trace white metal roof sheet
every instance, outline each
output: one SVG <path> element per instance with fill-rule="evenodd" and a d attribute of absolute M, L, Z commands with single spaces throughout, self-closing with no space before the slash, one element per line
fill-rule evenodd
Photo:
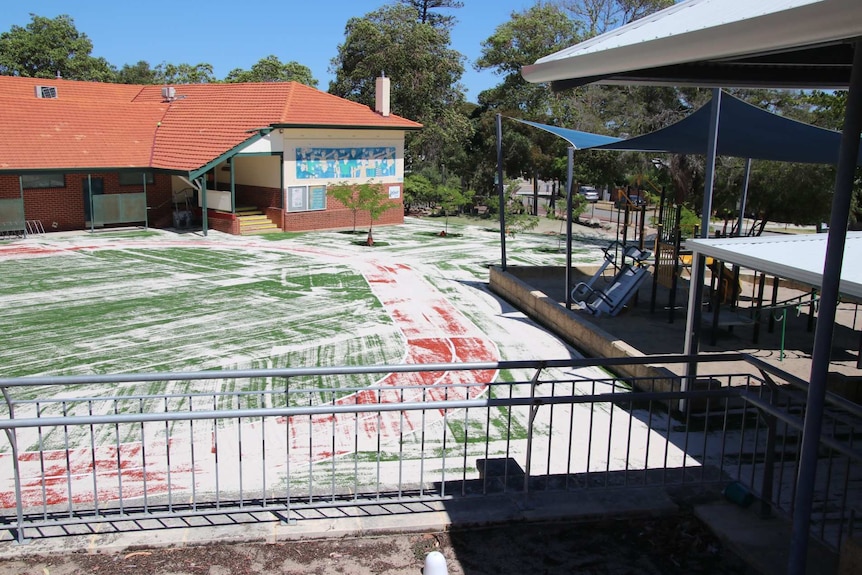
<path fill-rule="evenodd" d="M 691 239 L 686 241 L 686 247 L 697 253 L 746 268 L 760 271 L 783 278 L 792 279 L 816 287 L 821 287 L 827 243 L 827 234 L 800 234 L 713 239 Z M 862 232 L 847 232 L 839 291 L 843 295 L 862 299 Z"/>
<path fill-rule="evenodd" d="M 530 82 L 545 82 L 575 78 L 607 76 L 616 73 L 705 60 L 715 60 L 800 46 L 824 44 L 862 35 L 862 0 L 688 0 L 586 41 L 541 58 L 535 64 L 522 67 L 522 75 Z"/>

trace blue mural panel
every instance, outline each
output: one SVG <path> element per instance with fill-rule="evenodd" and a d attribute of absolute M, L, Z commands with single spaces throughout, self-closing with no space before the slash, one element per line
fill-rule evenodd
<path fill-rule="evenodd" d="M 364 147 L 330 148 L 305 147 L 296 149 L 296 179 L 363 179 L 392 177 L 396 176 L 396 147 Z"/>

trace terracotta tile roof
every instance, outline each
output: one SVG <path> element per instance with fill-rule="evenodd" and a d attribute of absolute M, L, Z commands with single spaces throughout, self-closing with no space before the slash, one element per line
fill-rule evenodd
<path fill-rule="evenodd" d="M 384 117 L 364 106 L 297 83 L 217 84 L 177 85 L 173 102 L 164 102 L 160 86 L 140 86 L 8 77 L 0 76 L 0 170 L 147 167 L 184 171 L 196 170 L 251 138 L 259 128 L 284 125 L 348 127 L 407 130 L 421 128 L 420 124 L 395 116 Z M 48 85 L 57 87 L 57 99 L 41 99 L 34 96 L 37 85 Z"/>

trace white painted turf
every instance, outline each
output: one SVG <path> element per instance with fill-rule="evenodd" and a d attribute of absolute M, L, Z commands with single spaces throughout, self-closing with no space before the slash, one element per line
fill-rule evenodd
<path fill-rule="evenodd" d="M 443 220 L 408 218 L 404 225 L 374 229 L 375 248 L 352 243 L 362 237 L 335 232 L 314 232 L 279 241 L 209 232 L 209 237 L 158 231 L 138 237 L 132 232 L 51 234 L 0 244 L 0 265 L 13 286 L 0 291 L 0 306 L 9 311 L 0 321 L 7 343 L 0 355 L 3 367 L 16 375 L 102 373 L 329 365 L 541 359 L 580 357 L 577 352 L 487 290 L 487 265 L 500 262 L 499 231 L 475 226 L 450 225 L 448 238 L 433 237 L 445 226 Z M 206 493 L 218 483 L 219 491 L 284 496 L 288 483 L 315 489 L 331 482 L 348 489 L 362 484 L 415 485 L 435 480 L 477 477 L 476 458 L 509 456 L 525 464 L 526 441 L 519 439 L 507 445 L 497 425 L 486 426 L 485 413 L 441 413 L 388 414 L 362 435 L 353 416 L 314 439 L 303 435 L 307 424 L 299 425 L 293 438 L 283 426 L 249 422 L 212 428 L 212 423 L 200 424 L 194 434 L 186 423 L 144 436 L 151 458 L 169 443 L 195 443 L 193 465 L 187 449 L 172 448 L 173 491 Z M 554 407 L 540 410 L 533 426 L 539 432 L 532 448 L 532 473 L 557 473 L 633 469 L 681 464 L 685 456 L 662 434 L 648 430 L 644 421 L 606 406 Z M 510 265 L 562 265 L 565 260 L 558 234 L 522 234 L 507 240 L 507 258 Z M 55 324 L 41 326 L 46 336 L 16 335 L 16 324 L 28 310 L 56 309 Z M 64 326 L 62 310 L 95 298 L 106 311 L 86 326 Z M 487 454 L 484 442 L 441 446 L 442 427 L 492 433 Z M 231 300 L 229 289 L 270 282 L 292 296 L 285 299 L 263 289 L 248 301 Z M 126 317 L 115 317 L 109 311 L 113 302 L 137 298 L 153 302 Z M 48 444 L 63 452 L 59 437 L 36 438 L 33 432 L 22 432 L 19 442 L 25 448 Z M 377 302 L 351 298 L 352 275 L 362 275 Z M 127 393 L 211 392 L 222 382 L 215 380 L 193 388 L 132 390 Z M 592 379 L 606 374 L 587 367 L 574 373 L 549 371 L 545 377 Z M 448 355 L 421 355 L 418 341 L 445 341 Z M 602 252 L 593 243 L 575 253 L 576 262 L 599 263 Z M 8 493 L 12 486 L 11 466 L 7 455 L 0 457 L 0 486 Z M 117 389 L 79 388 L 58 392 L 73 397 L 117 393 Z M 92 477 L 81 473 L 72 493 L 92 492 Z M 512 411 L 515 427 L 527 428 L 527 408 Z M 174 249 L 191 249 L 196 257 L 177 265 Z M 256 446 L 266 444 L 266 452 L 290 452 L 289 458 L 263 458 Z M 116 277 L 117 259 L 130 263 L 125 276 Z M 99 491 L 111 492 L 115 478 L 105 477 Z M 377 459 L 377 431 L 382 433 L 384 458 Z M 531 372 L 505 374 L 517 381 L 530 380 Z M 106 432 L 101 449 L 110 449 L 115 438 Z M 126 497 L 135 497 L 134 481 L 125 482 Z M 664 429 L 662 416 L 653 416 L 654 429 Z M 207 260 L 206 251 L 218 252 L 220 259 Z M 72 437 L 72 447 L 90 438 Z M 591 420 L 593 445 L 587 448 Z M 81 449 L 83 466 L 91 456 Z M 41 490 L 32 491 L 33 502 L 41 496 Z M 520 386 L 515 393 L 528 393 L 528 386 Z M 159 300 L 175 302 L 158 308 Z M 590 393 L 588 386 L 574 393 Z"/>

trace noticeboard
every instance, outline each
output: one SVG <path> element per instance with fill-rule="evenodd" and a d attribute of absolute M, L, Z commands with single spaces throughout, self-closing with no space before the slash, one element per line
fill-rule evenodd
<path fill-rule="evenodd" d="M 284 204 L 287 212 L 320 211 L 326 209 L 326 185 L 313 185 L 311 186 L 291 186 L 287 187 L 285 200 Z"/>
<path fill-rule="evenodd" d="M 308 192 L 308 210 L 326 210 L 326 185 L 314 185 L 309 187 Z"/>

